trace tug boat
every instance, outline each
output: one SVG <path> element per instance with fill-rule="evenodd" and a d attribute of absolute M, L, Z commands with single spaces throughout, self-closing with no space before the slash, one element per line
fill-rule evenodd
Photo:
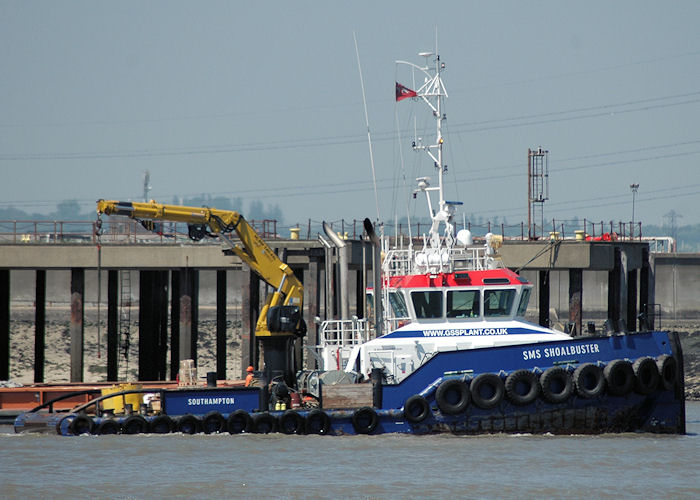
<path fill-rule="evenodd" d="M 501 238 L 487 233 L 480 245 L 465 228 L 455 233 L 452 220 L 458 203 L 443 199 L 442 101 L 447 95 L 441 74 L 445 66 L 437 55 L 421 53 L 427 59 L 424 67 L 403 62 L 425 75 L 425 83 L 415 91 L 396 83 L 397 101 L 410 98 L 427 104 L 436 120 L 437 140 L 429 146 L 414 140 L 413 148 L 428 153 L 438 174 L 438 185 L 432 188 L 429 177 L 419 177 L 416 193 L 424 193 L 433 224 L 420 249 L 414 249 L 412 239 L 405 248 L 390 248 L 386 241 L 382 242 L 381 280 L 368 294 L 374 309 L 384 311 L 369 318 L 330 320 L 320 324 L 317 352 L 320 369 L 298 372 L 293 388 L 281 380 L 263 380 L 256 386 L 135 389 L 106 393 L 69 411 L 55 412 L 52 401 L 19 416 L 14 423 L 16 432 L 48 432 L 62 435 L 167 432 L 324 434 L 328 435 L 402 433 L 425 434 L 444 432 L 468 434 L 499 432 L 571 434 L 593 434 L 611 432 L 685 433 L 684 385 L 681 347 L 677 334 L 660 331 L 572 337 L 568 334 L 528 322 L 525 317 L 533 285 L 505 266 L 498 254 Z M 126 403 L 127 397 L 138 394 L 138 408 Z M 439 199 L 434 211 L 431 197 L 435 193 Z"/>
<path fill-rule="evenodd" d="M 425 145 L 416 137 L 411 147 L 427 153 L 437 172 L 437 186 L 431 187 L 429 177 L 420 177 L 414 194 L 424 194 L 432 225 L 420 249 L 414 249 L 411 238 L 406 248 L 391 248 L 383 241 L 382 284 L 378 299 L 387 318 L 379 320 L 387 333 L 371 340 L 372 329 L 358 320 L 340 325 L 323 324 L 319 349 L 326 368 L 343 363 L 345 372 L 359 380 L 381 380 L 381 409 L 400 409 L 412 432 L 486 432 L 501 431 L 571 433 L 593 433 L 624 430 L 683 433 L 685 429 L 682 357 L 678 336 L 663 332 L 620 333 L 610 336 L 577 337 L 526 321 L 525 316 L 533 285 L 505 266 L 498 253 L 503 238 L 489 233 L 483 237 L 484 245 L 474 245 L 471 233 L 465 228 L 455 233 L 453 218 L 458 202 L 446 201 L 443 188 L 444 173 L 442 123 L 446 117 L 441 104 L 447 93 L 441 74 L 446 66 L 436 54 L 420 53 L 426 60 L 425 67 L 398 60 L 424 76 L 424 83 L 416 92 L 396 82 L 396 101 L 411 98 L 427 105 L 435 119 L 437 132 L 434 144 Z M 428 59 L 433 57 L 434 66 L 429 68 Z M 430 196 L 437 195 L 437 205 Z"/>

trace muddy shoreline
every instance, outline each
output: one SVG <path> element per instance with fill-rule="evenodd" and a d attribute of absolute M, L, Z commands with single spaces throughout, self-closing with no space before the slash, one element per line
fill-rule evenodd
<path fill-rule="evenodd" d="M 62 383 L 70 380 L 70 309 L 62 305 L 46 307 L 45 332 L 45 350 L 44 383 Z M 33 307 L 13 308 L 10 326 L 10 381 L 22 385 L 33 384 L 34 343 L 35 323 Z M 97 308 L 87 307 L 84 316 L 84 383 L 105 382 L 107 371 L 107 344 L 106 307 L 99 312 L 99 328 Z M 199 307 L 197 354 L 198 352 L 198 377 L 205 378 L 208 371 L 216 371 L 216 307 Z M 241 333 L 240 310 L 232 307 L 227 313 L 227 379 L 237 379 L 241 377 L 240 352 Z M 118 359 L 119 380 L 132 381 L 138 380 L 138 308 L 132 308 L 130 317 L 128 357 L 124 357 L 120 348 Z M 169 354 L 167 361 L 169 367 Z"/>

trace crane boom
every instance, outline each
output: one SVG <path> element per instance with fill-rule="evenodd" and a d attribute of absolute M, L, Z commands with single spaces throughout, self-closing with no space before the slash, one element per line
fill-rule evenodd
<path fill-rule="evenodd" d="M 257 321 L 255 335 L 259 337 L 270 337 L 295 335 L 304 336 L 305 327 L 301 314 L 303 299 L 303 286 L 290 267 L 280 259 L 274 251 L 259 235 L 239 212 L 211 208 L 161 204 L 154 202 L 128 202 L 109 200 L 97 200 L 97 214 L 126 216 L 139 221 L 148 229 L 153 229 L 152 221 L 184 222 L 188 224 L 190 238 L 198 240 L 207 235 L 221 238 L 231 247 L 232 251 L 267 283 L 276 290 L 269 295 Z M 236 233 L 240 241 L 239 245 L 229 237 L 232 232 Z"/>

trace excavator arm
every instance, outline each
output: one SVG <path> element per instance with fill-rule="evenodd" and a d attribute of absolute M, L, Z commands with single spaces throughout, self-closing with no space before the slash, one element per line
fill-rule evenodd
<path fill-rule="evenodd" d="M 147 228 L 153 230 L 155 221 L 183 222 L 188 224 L 190 239 L 198 240 L 206 236 L 219 237 L 229 245 L 234 253 L 276 291 L 269 295 L 256 324 L 256 337 L 281 337 L 293 335 L 304 336 L 305 326 L 301 315 L 303 299 L 303 286 L 286 263 L 282 262 L 277 255 L 258 234 L 239 212 L 220 209 L 161 204 L 153 202 L 146 203 L 99 200 L 96 205 L 98 214 L 126 216 L 139 221 Z M 231 239 L 230 235 L 235 232 L 240 243 Z"/>

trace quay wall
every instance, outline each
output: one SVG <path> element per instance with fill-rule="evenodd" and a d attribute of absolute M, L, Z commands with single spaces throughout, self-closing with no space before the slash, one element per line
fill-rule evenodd
<path fill-rule="evenodd" d="M 26 383 L 31 382 L 35 333 L 34 316 L 37 270 L 46 270 L 46 382 L 63 381 L 69 378 L 70 355 L 74 347 L 71 342 L 71 267 L 78 266 L 84 268 L 85 344 L 85 381 L 103 381 L 107 368 L 104 352 L 107 315 L 108 269 L 119 269 L 120 281 L 126 274 L 129 285 L 128 294 L 132 309 L 130 323 L 132 337 L 128 365 L 119 357 L 119 376 L 132 380 L 138 375 L 139 297 L 141 269 L 174 270 L 189 266 L 198 270 L 199 335 L 197 348 L 200 373 L 216 370 L 217 298 L 217 272 L 226 271 L 226 359 L 225 378 L 238 378 L 253 356 L 246 357 L 246 340 L 250 322 L 246 312 L 245 291 L 251 288 L 250 273 L 235 257 L 223 255 L 219 246 L 172 245 L 168 247 L 118 245 L 102 248 L 102 273 L 98 274 L 95 246 L 3 245 L 0 249 L 0 269 L 9 270 L 9 343 L 11 378 Z M 562 328 L 569 318 L 569 278 L 572 265 L 582 270 L 581 296 L 583 326 L 592 321 L 599 332 L 608 314 L 608 287 L 615 248 L 619 249 L 629 270 L 639 269 L 644 259 L 638 258 L 639 244 L 611 246 L 579 244 L 563 245 L 545 261 L 527 262 L 539 252 L 533 243 L 503 249 L 503 260 L 514 268 L 522 267 L 521 274 L 535 285 L 528 312 L 530 321 L 538 322 L 539 286 L 538 272 L 549 269 L 549 316 L 552 326 Z M 675 329 L 684 324 L 696 329 L 700 321 L 700 254 L 665 254 L 651 253 L 648 260 L 653 288 L 650 298 L 656 313 L 656 328 Z M 284 241 L 277 244 L 289 250 L 289 264 L 302 271 L 310 296 L 305 308 L 309 333 L 305 341 L 310 346 L 315 345 L 316 334 L 313 316 L 327 317 L 325 309 L 325 264 L 322 250 L 314 248 L 293 248 L 301 242 Z M 352 252 L 348 288 L 357 292 L 348 294 L 351 311 L 360 313 L 362 261 L 366 259 L 365 252 L 359 244 Z M 260 285 L 260 298 L 264 297 L 265 285 Z M 632 273 L 639 281 L 641 273 Z M 99 295 L 101 311 L 97 309 Z"/>
<path fill-rule="evenodd" d="M 658 328 L 668 328 L 686 322 L 700 322 L 700 253 L 663 253 L 657 254 L 651 253 L 650 258 L 654 282 L 654 294 L 655 314 L 662 323 L 654 325 Z M 608 303 L 608 271 L 591 270 L 583 273 L 583 294 L 582 303 L 584 318 L 593 321 L 602 321 L 606 318 Z M 562 270 L 552 270 L 550 274 L 550 319 L 554 322 L 565 322 L 568 312 L 568 300 L 569 272 Z M 536 308 L 539 296 L 537 271 L 524 269 L 520 274 L 536 285 L 533 296 L 530 301 L 530 308 Z"/>
<path fill-rule="evenodd" d="M 661 314 L 662 321 L 700 320 L 700 253 L 651 253 L 650 258 L 654 282 L 654 301 L 657 315 Z M 583 274 L 583 315 L 592 320 L 606 317 L 608 304 L 608 270 L 585 270 Z M 568 270 L 552 269 L 550 273 L 550 311 L 554 319 L 567 317 L 569 302 L 568 296 L 569 278 Z M 47 305 L 70 304 L 70 284 L 71 274 L 69 269 L 56 268 L 47 270 Z M 13 268 L 12 273 L 10 298 L 13 303 L 31 304 L 35 299 L 35 270 L 26 268 Z M 216 269 L 201 268 L 199 282 L 199 302 L 201 306 L 216 306 Z M 230 270 L 227 281 L 228 307 L 240 306 L 244 274 Z M 88 268 L 85 272 L 85 305 L 97 303 L 98 271 Z M 530 301 L 531 312 L 535 315 L 539 296 L 537 271 L 525 267 L 519 273 L 535 285 L 534 294 Z M 133 267 L 130 273 L 131 291 L 134 304 L 138 305 L 139 272 Z M 106 271 L 102 271 L 102 301 L 106 300 L 107 286 Z M 48 252 L 43 258 L 51 259 Z"/>

